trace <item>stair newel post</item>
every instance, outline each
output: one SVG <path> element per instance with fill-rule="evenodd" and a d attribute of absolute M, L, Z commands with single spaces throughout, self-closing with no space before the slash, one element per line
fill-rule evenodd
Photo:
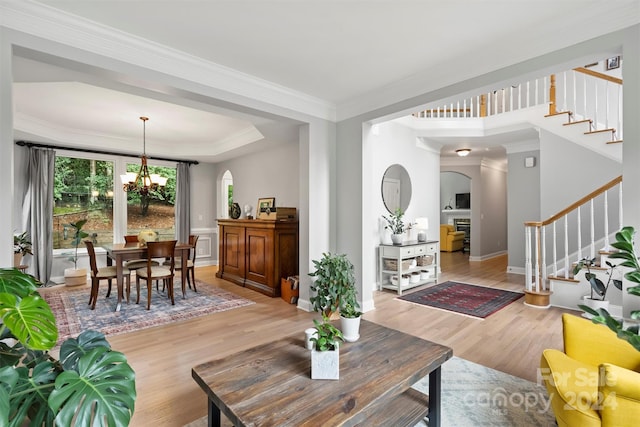
<path fill-rule="evenodd" d="M 556 91 L 555 74 L 551 74 L 550 78 L 549 99 L 549 114 L 551 115 L 556 114 Z"/>
<path fill-rule="evenodd" d="M 484 94 L 483 93 L 480 97 L 480 117 L 486 117 L 487 115 L 486 95 Z"/>

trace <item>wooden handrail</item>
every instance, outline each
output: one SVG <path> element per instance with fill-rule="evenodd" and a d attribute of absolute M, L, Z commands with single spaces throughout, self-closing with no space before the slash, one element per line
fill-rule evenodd
<path fill-rule="evenodd" d="M 582 73 L 598 78 L 614 83 L 622 85 L 623 84 L 623 80 L 606 74 L 587 69 L 588 68 L 581 67 L 577 67 L 579 68 L 574 68 L 574 71 Z"/>
<path fill-rule="evenodd" d="M 619 176 L 575 202 L 549 218 L 543 221 L 530 221 L 524 222 L 525 226 L 533 226 L 535 227 L 546 226 L 563 217 L 580 206 L 592 199 L 600 195 L 622 182 L 622 176 Z"/>

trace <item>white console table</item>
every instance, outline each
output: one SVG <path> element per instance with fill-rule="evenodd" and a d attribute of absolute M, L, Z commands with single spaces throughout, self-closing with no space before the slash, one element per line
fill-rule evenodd
<path fill-rule="evenodd" d="M 378 290 L 389 289 L 396 290 L 399 296 L 404 290 L 423 285 L 427 283 L 437 283 L 438 275 L 438 241 L 429 241 L 423 242 L 409 241 L 399 245 L 388 245 L 384 244 L 379 246 Z M 432 256 L 432 262 L 426 266 L 411 265 L 412 261 L 417 259 L 426 255 Z M 402 283 L 402 275 L 411 275 L 415 272 L 421 273 L 420 280 L 409 281 L 409 283 Z M 389 268 L 389 264 L 393 264 L 386 260 L 395 260 L 395 268 Z M 392 277 L 397 278 L 396 283 L 392 283 Z M 406 268 L 402 268 L 404 263 Z"/>

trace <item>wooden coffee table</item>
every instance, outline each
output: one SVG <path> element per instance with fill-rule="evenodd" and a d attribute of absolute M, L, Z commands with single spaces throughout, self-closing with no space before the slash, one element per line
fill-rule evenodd
<path fill-rule="evenodd" d="M 193 378 L 207 394 L 209 402 L 209 426 L 220 426 L 221 412 L 236 426 L 256 425 L 265 426 L 304 426 L 403 425 L 412 426 L 428 413 L 430 426 L 440 426 L 440 387 L 441 365 L 454 354 L 450 348 L 363 320 L 361 324 L 361 337 L 356 343 L 343 343 L 340 348 L 340 380 L 310 380 L 310 351 L 304 347 L 304 330 L 294 336 L 287 337 L 194 367 L 192 371 Z M 409 387 L 429 374 L 429 397 Z"/>

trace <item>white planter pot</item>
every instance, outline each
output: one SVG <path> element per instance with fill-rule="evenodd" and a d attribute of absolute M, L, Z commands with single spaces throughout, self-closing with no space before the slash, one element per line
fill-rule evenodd
<path fill-rule="evenodd" d="M 64 270 L 65 282 L 66 286 L 74 286 L 85 285 L 87 282 L 87 271 L 85 268 L 79 269 L 72 268 L 68 268 Z"/>
<path fill-rule="evenodd" d="M 403 234 L 391 234 L 391 239 L 393 244 L 396 245 L 401 245 L 403 242 Z"/>
<path fill-rule="evenodd" d="M 597 309 L 603 308 L 608 311 L 609 309 L 609 300 L 595 300 L 590 298 L 590 296 L 583 296 L 582 304 L 587 306 L 595 310 L 599 310 Z M 594 317 L 587 313 L 583 313 L 583 317 L 590 318 Z"/>
<path fill-rule="evenodd" d="M 349 318 L 341 316 L 341 328 L 345 341 L 350 342 L 354 342 L 358 340 L 360 336 L 359 333 L 360 322 L 361 316 L 354 318 Z"/>
<path fill-rule="evenodd" d="M 339 350 L 337 347 L 334 351 L 316 351 L 315 349 L 311 350 L 311 379 L 322 379 L 339 380 Z"/>

